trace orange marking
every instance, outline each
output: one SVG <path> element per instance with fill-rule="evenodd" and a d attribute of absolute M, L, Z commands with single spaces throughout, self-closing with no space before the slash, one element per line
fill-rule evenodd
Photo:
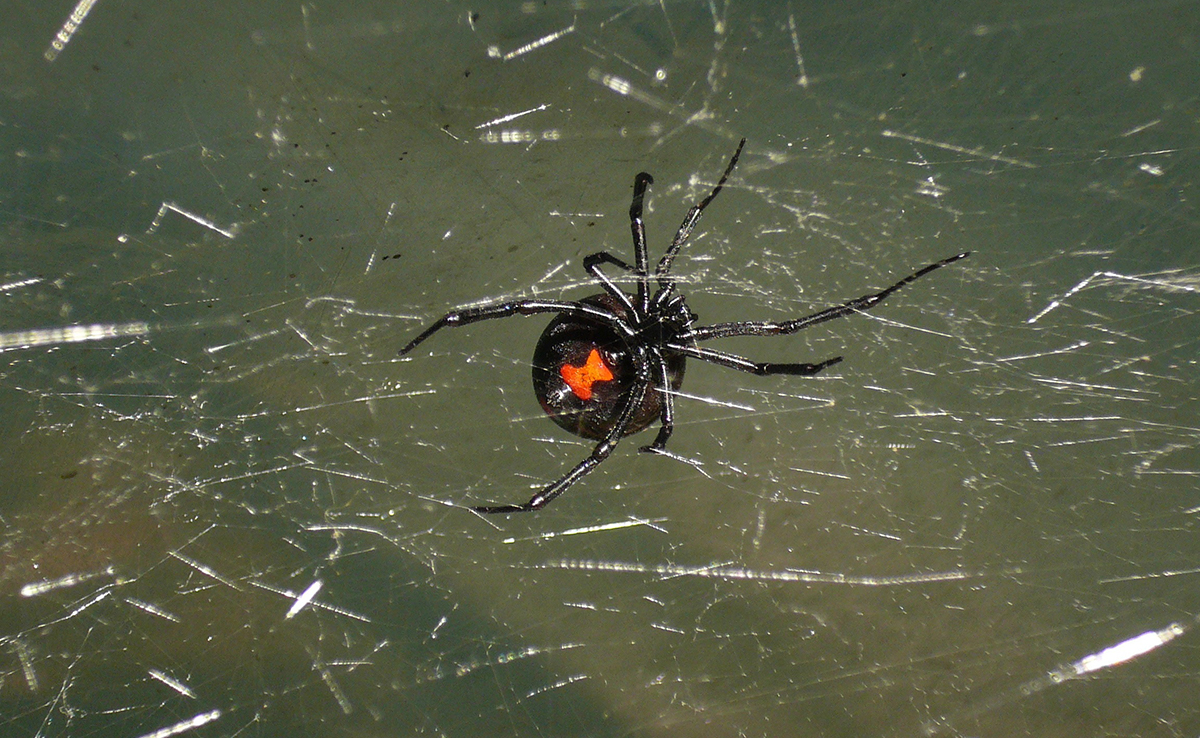
<path fill-rule="evenodd" d="M 584 401 L 590 400 L 592 396 L 592 385 L 598 381 L 611 381 L 614 377 L 610 369 L 604 362 L 597 349 L 593 348 L 590 353 L 584 365 L 578 367 L 568 364 L 563 364 L 560 369 L 561 376 L 572 391 L 578 398 Z"/>

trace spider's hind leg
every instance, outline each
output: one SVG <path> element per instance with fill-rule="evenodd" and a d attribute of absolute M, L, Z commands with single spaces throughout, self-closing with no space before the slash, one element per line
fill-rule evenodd
<path fill-rule="evenodd" d="M 628 427 L 650 386 L 649 371 L 643 358 L 637 363 L 638 369 L 636 382 L 619 417 L 602 440 L 595 446 L 591 454 L 572 468 L 569 472 L 534 495 L 527 503 L 519 504 L 473 506 L 476 512 L 487 514 L 527 512 L 538 510 L 556 498 L 609 457 L 624 435 L 624 431 Z"/>
<path fill-rule="evenodd" d="M 839 356 L 817 363 L 776 363 L 758 362 L 733 354 L 713 349 L 681 345 L 671 345 L 671 349 L 688 356 L 729 368 L 761 376 L 774 375 L 812 376 L 831 366 L 841 362 L 844 358 Z"/>
<path fill-rule="evenodd" d="M 660 362 L 660 371 L 656 386 L 647 391 L 658 392 L 660 400 L 660 428 L 654 440 L 651 444 L 639 448 L 639 452 L 669 455 L 665 449 L 666 444 L 673 432 L 673 401 L 671 377 L 666 362 Z"/>

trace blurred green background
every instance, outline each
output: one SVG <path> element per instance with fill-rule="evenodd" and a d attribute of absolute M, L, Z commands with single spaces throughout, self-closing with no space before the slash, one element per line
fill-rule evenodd
<path fill-rule="evenodd" d="M 732 1 L 654 3 L 48 3 L 0 6 L 0 402 L 4 483 L 0 509 L 0 734 L 16 736 L 574 736 L 1196 735 L 1197 648 L 1198 295 L 1198 3 L 793 3 Z M 969 249 L 973 257 L 921 280 L 874 311 L 783 338 L 742 338 L 713 345 L 765 361 L 846 360 L 818 378 L 756 377 L 692 362 L 670 449 L 694 464 L 636 454 L 639 437 L 541 513 L 482 518 L 469 505 L 524 500 L 591 450 L 544 418 L 531 391 L 528 363 L 545 318 L 508 319 L 440 333 L 402 360 L 396 350 L 451 307 L 526 297 L 573 300 L 591 293 L 581 258 L 600 249 L 631 259 L 627 210 L 635 173 L 654 174 L 646 215 L 652 258 L 661 253 L 689 207 L 709 192 L 740 137 L 750 141 L 737 169 L 674 267 L 701 322 L 797 317 L 883 287 L 921 265 Z"/>

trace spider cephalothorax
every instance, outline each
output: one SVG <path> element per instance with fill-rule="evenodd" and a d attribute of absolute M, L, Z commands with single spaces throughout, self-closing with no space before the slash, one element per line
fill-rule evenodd
<path fill-rule="evenodd" d="M 516 315 L 557 314 L 542 334 L 534 350 L 532 375 L 535 393 L 543 409 L 559 426 L 576 435 L 599 442 L 589 456 L 523 504 L 473 507 L 480 513 L 522 512 L 542 508 L 609 456 L 621 438 L 643 430 L 658 420 L 661 428 L 652 443 L 639 449 L 647 453 L 663 453 L 673 430 L 673 396 L 681 387 L 688 357 L 759 375 L 779 374 L 809 376 L 843 360 L 840 356 L 817 363 L 762 363 L 697 345 L 710 339 L 752 335 L 786 335 L 826 321 L 869 310 L 898 289 L 933 271 L 969 255 L 963 252 L 924 267 L 887 288 L 801 318 L 787 321 L 731 322 L 696 327 L 697 320 L 669 274 L 674 259 L 688 239 L 704 209 L 723 188 L 743 149 L 743 139 L 712 192 L 689 211 L 667 250 L 651 273 L 642 217 L 645 192 L 653 180 L 647 173 L 636 175 L 630 215 L 635 261 L 633 266 L 605 251 L 586 256 L 583 266 L 605 291 L 576 301 L 520 300 L 448 313 L 413 339 L 399 353 L 405 355 L 439 329 Z M 627 294 L 606 275 L 601 266 L 610 265 L 633 275 L 637 285 L 636 294 Z"/>

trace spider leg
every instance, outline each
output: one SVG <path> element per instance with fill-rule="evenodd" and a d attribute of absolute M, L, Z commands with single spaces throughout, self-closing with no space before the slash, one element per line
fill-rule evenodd
<path fill-rule="evenodd" d="M 586 271 L 598 278 L 602 275 L 598 270 L 598 264 L 610 264 L 626 271 L 632 272 L 636 273 L 637 270 L 635 266 L 630 265 L 619 258 L 606 251 L 602 251 L 588 255 L 584 259 L 583 265 Z"/>
<path fill-rule="evenodd" d="M 673 396 L 670 388 L 671 384 L 667 363 L 659 356 L 657 356 L 657 364 L 659 371 L 656 386 L 651 389 L 658 392 L 660 397 L 660 428 L 653 442 L 649 445 L 640 447 L 639 451 L 643 453 L 664 453 L 666 444 L 673 432 Z"/>
<path fill-rule="evenodd" d="M 826 368 L 842 361 L 843 357 L 839 356 L 817 363 L 775 363 L 755 362 L 740 356 L 713 349 L 676 344 L 668 344 L 670 349 L 690 357 L 761 376 L 776 375 L 810 376 L 821 372 Z"/>
<path fill-rule="evenodd" d="M 535 511 L 543 507 L 557 497 L 609 456 L 619 439 L 610 440 L 606 439 L 596 446 L 591 455 L 578 464 L 569 472 L 557 481 L 549 485 L 537 493 L 526 504 L 490 505 L 473 506 L 474 511 L 484 514 L 500 514 Z"/>
<path fill-rule="evenodd" d="M 751 335 L 762 336 L 791 334 L 817 324 L 856 313 L 864 312 L 874 307 L 896 291 L 925 275 L 935 270 L 969 256 L 970 252 L 964 252 L 924 267 L 887 288 L 881 291 L 863 296 L 805 317 L 783 322 L 764 321 L 760 322 L 729 322 L 694 328 L 681 334 L 679 338 L 685 341 L 701 341 L 717 338 Z"/>
<path fill-rule="evenodd" d="M 606 292 L 622 303 L 631 315 L 636 315 L 635 308 L 628 295 L 609 278 L 600 268 L 601 264 L 610 264 L 630 272 L 636 272 L 636 268 L 607 252 L 598 252 L 585 257 L 583 263 L 585 270 L 601 283 Z M 643 280 L 639 277 L 639 286 Z"/>
<path fill-rule="evenodd" d="M 438 330 L 448 327 L 458 327 L 485 320 L 503 318 L 519 315 L 525 316 L 543 313 L 563 313 L 578 317 L 585 317 L 607 325 L 623 335 L 632 335 L 631 329 L 608 311 L 586 304 L 575 302 L 540 300 L 521 300 L 449 312 L 413 339 L 399 351 L 399 355 L 404 356 Z"/>
<path fill-rule="evenodd" d="M 638 377 L 620 415 L 605 437 L 596 445 L 591 454 L 558 480 L 539 491 L 527 503 L 518 505 L 474 506 L 474 511 L 485 514 L 527 512 L 540 509 L 557 497 L 607 458 L 620 441 L 624 431 L 640 406 L 648 386 L 649 371 L 644 356 L 640 356 L 636 361 L 638 369 Z"/>
<path fill-rule="evenodd" d="M 642 315 L 649 311 L 648 254 L 643 216 L 644 198 L 648 186 L 653 183 L 653 178 L 649 173 L 642 172 L 635 176 L 633 197 L 629 211 L 635 256 L 635 268 L 631 270 L 638 274 L 638 284 L 637 301 Z"/>
<path fill-rule="evenodd" d="M 678 230 L 670 246 L 659 262 L 655 271 L 655 275 L 658 280 L 660 290 L 667 291 L 673 286 L 673 282 L 667 276 L 671 268 L 674 258 L 688 239 L 704 210 L 712 201 L 722 189 L 738 160 L 746 142 L 743 137 L 740 142 L 735 152 L 721 177 L 711 193 L 698 204 L 691 208 Z"/>

